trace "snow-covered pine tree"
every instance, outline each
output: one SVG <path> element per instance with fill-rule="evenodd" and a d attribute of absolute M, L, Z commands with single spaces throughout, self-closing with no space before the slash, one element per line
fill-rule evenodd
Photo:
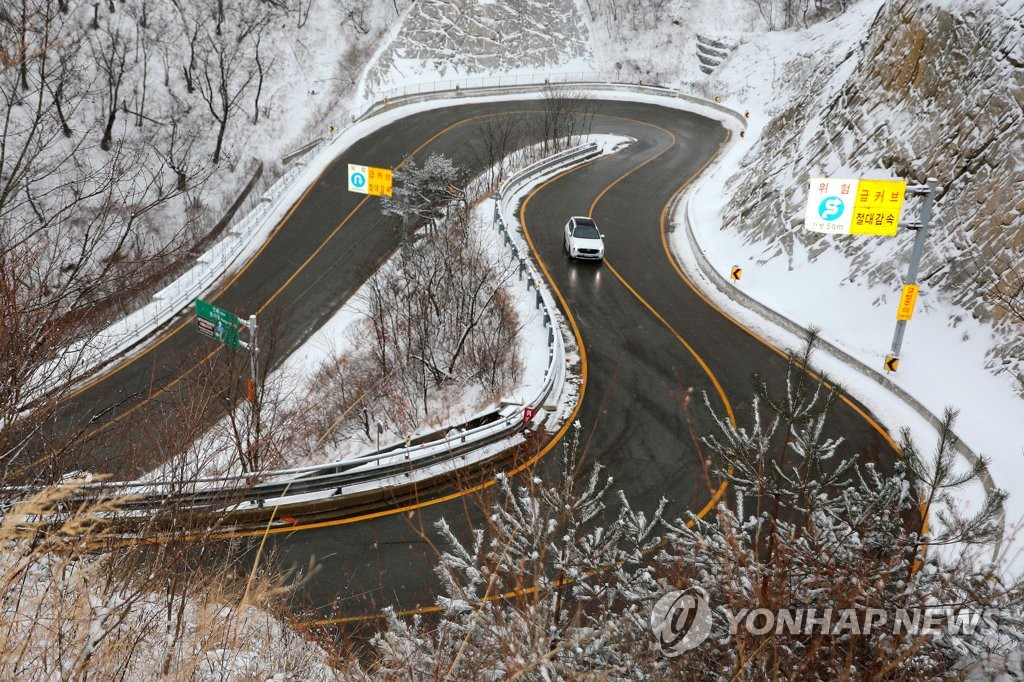
<path fill-rule="evenodd" d="M 436 210 L 454 198 L 451 188 L 459 185 L 462 179 L 462 171 L 453 164 L 452 160 L 441 154 L 431 153 L 421 167 L 411 157 L 395 170 L 392 197 L 382 197 L 382 212 L 386 215 L 393 215 L 401 218 L 404 238 L 408 238 L 412 230 L 428 222 L 433 226 Z"/>
<path fill-rule="evenodd" d="M 476 529 L 468 541 L 461 540 L 444 521 L 437 525 L 446 548 L 436 570 L 443 584 L 442 614 L 433 630 L 426 630 L 421 623 L 392 620 L 389 629 L 374 640 L 377 655 L 373 669 L 380 678 L 394 679 L 409 671 L 409 661 L 416 657 L 415 669 L 429 679 L 502 680 L 524 675 L 530 679 L 573 679 L 589 671 L 604 670 L 614 679 L 646 678 L 652 666 L 660 665 L 648 624 L 650 605 L 661 593 L 647 558 L 657 548 L 663 503 L 649 516 L 633 509 L 622 495 L 610 520 L 607 516 L 611 479 L 602 476 L 600 465 L 583 477 L 578 469 L 579 425 L 563 451 L 559 480 L 548 482 L 536 476 L 520 487 L 502 475 L 497 479 L 497 499 L 491 504 L 486 529 Z M 397 642 L 400 633 L 410 636 Z"/>
<path fill-rule="evenodd" d="M 826 437 L 827 415 L 841 393 L 825 376 L 810 371 L 814 336 L 800 353 L 791 353 L 784 391 L 776 396 L 764 379 L 756 378 L 751 425 L 743 427 L 715 414 L 716 433 L 704 437 L 716 473 L 729 483 L 729 503 L 721 503 L 713 515 L 665 521 L 663 501 L 649 517 L 633 509 L 620 492 L 617 505 L 608 504 L 612 480 L 603 480 L 598 466 L 585 478 L 578 471 L 579 425 L 564 449 L 560 476 L 554 482 L 535 477 L 521 487 L 500 476 L 486 525 L 462 540 L 444 521 L 437 526 L 446 547 L 436 570 L 442 581 L 441 616 L 404 620 L 391 612 L 387 629 L 376 637 L 369 672 L 374 679 L 576 679 L 591 673 L 606 679 L 783 680 L 974 678 L 1012 666 L 1022 641 L 1021 588 L 982 556 L 991 545 L 1004 494 L 993 489 L 977 514 L 965 514 L 950 493 L 983 472 L 983 464 L 961 473 L 952 458 L 952 414 L 942 422 L 936 458 L 922 457 L 907 435 L 902 440 L 903 455 L 889 474 L 838 451 L 843 438 Z M 669 590 L 695 587 L 707 594 L 713 614 L 710 638 L 678 657 L 665 656 L 649 621 L 654 604 Z M 745 616 L 758 608 L 777 613 L 837 614 L 829 625 L 804 632 L 801 618 L 794 633 L 785 626 L 754 635 L 743 626 Z M 899 610 L 936 613 L 935 632 L 922 634 L 893 626 Z M 984 614 L 986 621 L 975 627 L 947 628 L 949 614 L 966 609 Z M 868 608 L 887 613 L 886 625 L 862 630 Z M 956 542 L 956 554 L 939 554 L 934 545 Z M 922 529 L 922 504 L 929 504 L 930 527 Z M 857 622 L 838 616 L 850 608 Z"/>
<path fill-rule="evenodd" d="M 815 339 L 813 333 L 800 353 L 791 353 L 784 392 L 774 398 L 765 380 L 756 379 L 752 424 L 743 428 L 715 415 L 718 432 L 703 439 L 712 454 L 716 473 L 729 482 L 732 504 L 721 503 L 715 515 L 702 519 L 693 515 L 670 524 L 669 548 L 659 553 L 659 563 L 685 582 L 705 589 L 715 613 L 711 638 L 676 662 L 697 679 L 919 679 L 961 675 L 986 651 L 1020 644 L 1012 628 L 981 628 L 971 633 L 953 633 L 942 627 L 936 635 L 896 632 L 891 621 L 898 609 L 948 608 L 987 611 L 993 620 L 1008 625 L 1020 616 L 1020 586 L 997 581 L 991 563 L 979 560 L 981 548 L 989 549 L 1005 493 L 990 490 L 980 510 L 972 516 L 956 509 L 951 491 L 975 480 L 983 471 L 983 462 L 959 472 L 954 461 L 951 412 L 941 426 L 936 458 L 923 459 L 904 432 L 902 455 L 889 475 L 847 456 L 835 464 L 841 439 L 825 437 L 826 415 L 841 393 L 825 376 L 808 372 Z M 888 614 L 889 624 L 864 633 L 857 625 L 798 628 L 797 635 L 777 626 L 763 634 L 752 634 L 737 616 L 758 609 L 796 613 L 814 608 L 818 616 L 843 609 L 880 609 Z M 934 541 L 959 543 L 955 557 L 922 552 Z M 922 530 L 922 510 L 942 529 Z"/>

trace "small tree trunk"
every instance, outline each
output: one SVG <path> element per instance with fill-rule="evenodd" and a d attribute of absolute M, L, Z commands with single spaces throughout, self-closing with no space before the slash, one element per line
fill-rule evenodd
<path fill-rule="evenodd" d="M 139 110 L 137 113 L 136 127 L 142 127 L 143 123 L 146 94 L 147 89 L 148 67 L 148 60 L 144 59 L 143 62 L 143 70 L 141 84 L 141 94 L 139 104 Z"/>
<path fill-rule="evenodd" d="M 222 148 L 223 138 L 225 133 L 227 120 L 225 116 L 220 121 L 213 159 L 213 164 L 215 165 L 219 163 Z"/>
<path fill-rule="evenodd" d="M 54 97 L 55 107 L 62 129 L 64 136 L 69 138 L 72 136 L 72 132 L 67 122 L 62 109 L 61 101 L 63 94 L 63 81 L 58 86 Z"/>
<path fill-rule="evenodd" d="M 257 89 L 256 90 L 254 105 L 254 112 L 253 123 L 256 124 L 259 120 L 259 105 L 263 82 L 264 80 L 264 70 L 262 62 L 260 58 L 259 43 L 259 39 L 256 41 L 255 60 L 258 71 Z"/>
<path fill-rule="evenodd" d="M 112 140 L 112 130 L 116 117 L 116 104 L 113 104 L 110 108 L 109 114 L 103 137 L 100 146 L 102 150 L 107 151 L 110 149 Z"/>

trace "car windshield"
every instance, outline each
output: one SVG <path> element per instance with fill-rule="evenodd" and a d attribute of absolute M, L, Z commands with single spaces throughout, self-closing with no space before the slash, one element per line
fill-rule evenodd
<path fill-rule="evenodd" d="M 577 222 L 573 235 L 575 238 L 584 239 L 599 239 L 601 236 L 599 231 L 594 223 L 590 222 Z"/>

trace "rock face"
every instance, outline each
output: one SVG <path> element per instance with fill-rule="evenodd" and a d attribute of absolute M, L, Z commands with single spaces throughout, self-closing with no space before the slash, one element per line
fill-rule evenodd
<path fill-rule="evenodd" d="M 941 187 L 920 273 L 921 284 L 975 316 L 993 323 L 1001 343 L 990 352 L 990 366 L 1020 372 L 1024 351 L 1024 321 L 997 302 L 992 290 L 1024 278 L 1024 8 L 1023 0 L 998 0 L 962 2 L 895 0 L 881 6 L 858 52 L 848 55 L 844 64 L 816 64 L 811 55 L 794 61 L 785 79 L 804 79 L 806 95 L 773 120 L 739 177 L 736 197 L 726 210 L 725 225 L 754 239 L 774 244 L 764 258 L 792 257 L 794 240 L 804 243 L 812 256 L 835 247 L 850 259 L 850 280 L 899 287 L 912 237 L 903 231 L 896 237 L 822 237 L 801 229 L 805 188 L 811 175 L 857 177 L 882 168 L 912 182 L 935 177 Z M 908 202 L 903 218 L 916 217 L 916 204 Z"/>
<path fill-rule="evenodd" d="M 573 0 L 513 0 L 501 1 L 461 0 L 419 0 L 411 9 L 398 34 L 382 54 L 367 78 L 367 89 L 372 92 L 394 72 L 405 75 L 414 72 L 432 73 L 438 78 L 452 78 L 482 73 L 557 69 L 559 65 L 573 59 L 590 57 L 589 31 Z"/>

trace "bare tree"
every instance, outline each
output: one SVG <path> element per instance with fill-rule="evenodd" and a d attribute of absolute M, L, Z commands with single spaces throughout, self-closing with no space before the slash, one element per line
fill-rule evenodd
<path fill-rule="evenodd" d="M 218 127 L 213 159 L 215 166 L 220 161 L 226 129 L 235 112 L 240 109 L 244 97 L 254 80 L 258 79 L 257 106 L 265 68 L 259 54 L 259 46 L 263 32 L 271 18 L 273 9 L 258 2 L 238 3 L 225 6 L 219 1 L 216 9 L 217 27 L 213 33 L 207 30 L 203 35 L 201 62 L 199 66 L 198 91 Z"/>
<path fill-rule="evenodd" d="M 120 97 L 122 84 L 129 68 L 128 57 L 129 45 L 127 31 L 123 29 L 120 18 L 112 19 L 92 35 L 90 45 L 92 56 L 98 66 L 106 87 L 103 91 L 103 109 L 105 113 L 105 125 L 100 147 L 105 151 L 110 150 L 117 111 L 121 105 Z"/>
<path fill-rule="evenodd" d="M 417 397 L 426 416 L 431 394 L 447 383 L 481 383 L 493 390 L 516 371 L 516 333 L 518 320 L 502 289 L 517 272 L 511 259 L 495 264 L 476 241 L 467 215 L 458 210 L 445 220 L 443 229 L 423 234 L 403 256 L 400 262 L 386 267 L 371 279 L 364 303 L 375 341 L 371 350 L 381 376 L 404 387 L 404 394 Z M 505 341 L 501 349 L 487 349 L 488 342 L 496 340 Z M 497 328 L 512 331 L 505 336 Z"/>
<path fill-rule="evenodd" d="M 187 93 L 191 94 L 195 92 L 197 79 L 196 68 L 197 52 L 203 49 L 201 41 L 201 25 L 202 21 L 199 14 L 189 11 L 185 6 L 177 5 L 178 11 L 184 34 L 188 41 L 187 59 L 183 61 L 180 67 L 185 84 Z M 182 51 L 182 57 L 187 52 Z"/>
<path fill-rule="evenodd" d="M 257 71 L 257 77 L 256 90 L 254 99 L 252 124 L 258 123 L 260 114 L 260 101 L 265 77 L 273 67 L 275 61 L 272 54 L 269 58 L 264 54 L 262 56 L 260 50 L 264 35 L 265 30 L 269 22 L 269 16 L 267 21 L 259 23 L 254 29 L 253 34 L 254 59 Z"/>
<path fill-rule="evenodd" d="M 598 110 L 597 104 L 580 93 L 564 91 L 548 86 L 545 90 L 542 102 L 542 113 L 539 119 L 540 135 L 545 151 L 559 149 L 573 145 L 573 140 L 589 133 Z"/>
<path fill-rule="evenodd" d="M 0 152 L 0 262 L 3 266 L 0 309 L 5 372 L 0 380 L 0 457 L 5 472 L 26 465 L 26 458 L 54 454 L 67 447 L 55 438 L 52 451 L 43 443 L 54 427 L 49 417 L 85 366 L 91 334 L 104 325 L 111 310 L 129 300 L 179 246 L 172 231 L 162 243 L 150 242 L 142 229 L 151 214 L 181 193 L 173 183 L 167 184 L 163 165 L 150 163 L 147 152 L 114 139 L 113 128 L 129 45 L 120 18 L 79 40 L 76 24 L 51 1 L 23 2 L 19 21 L 0 21 L 0 44 L 22 44 L 16 68 L 0 70 Z M 85 103 L 94 98 L 102 102 L 106 119 L 99 121 L 84 112 Z M 97 92 L 90 89 L 90 67 L 99 75 Z"/>
<path fill-rule="evenodd" d="M 487 169 L 486 185 L 490 188 L 496 188 L 505 178 L 505 168 L 511 153 L 522 146 L 522 142 L 525 132 L 519 118 L 512 116 L 502 116 L 500 117 L 488 117 L 479 124 L 478 134 L 474 136 L 472 149 L 479 166 Z"/>

